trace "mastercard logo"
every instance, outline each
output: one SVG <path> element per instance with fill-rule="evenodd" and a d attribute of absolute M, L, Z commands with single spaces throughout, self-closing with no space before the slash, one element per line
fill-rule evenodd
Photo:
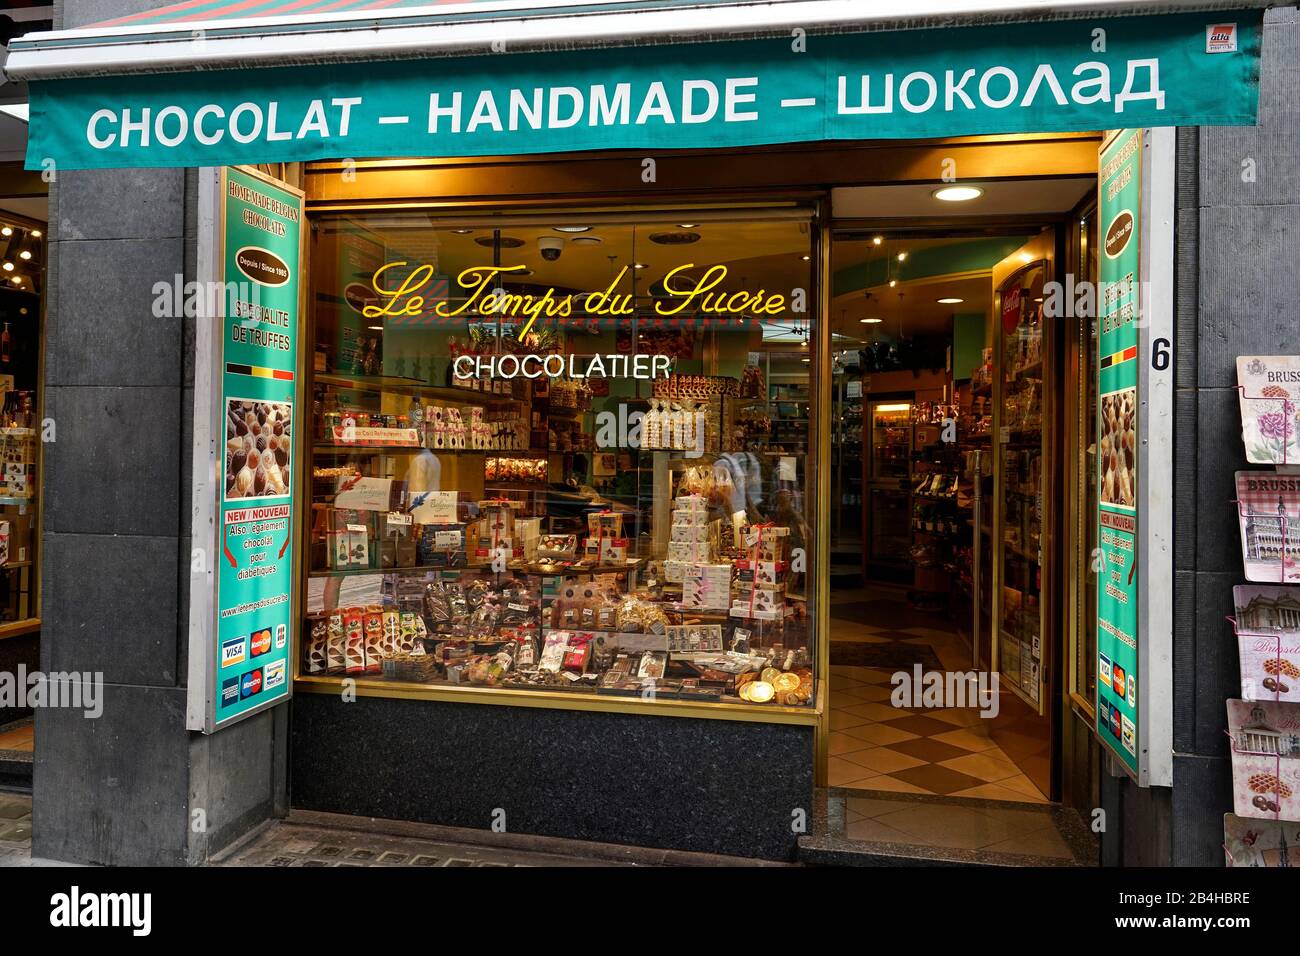
<path fill-rule="evenodd" d="M 269 628 L 254 632 L 250 637 L 251 656 L 256 657 L 267 653 L 271 650 L 272 644 L 272 630 Z"/>

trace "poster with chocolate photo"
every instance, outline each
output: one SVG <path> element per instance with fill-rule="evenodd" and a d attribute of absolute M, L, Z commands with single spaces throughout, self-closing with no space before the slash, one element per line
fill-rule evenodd
<path fill-rule="evenodd" d="M 1136 437 L 1137 413 L 1136 387 L 1129 387 L 1101 396 L 1101 409 L 1099 428 L 1099 458 L 1101 473 L 1101 503 L 1128 509 L 1135 508 L 1137 489 L 1137 441 Z"/>
<path fill-rule="evenodd" d="M 226 418 L 225 487 L 224 496 L 226 501 L 248 498 L 271 498 L 288 496 L 291 488 L 292 418 L 292 403 L 233 398 L 228 400 Z"/>
<path fill-rule="evenodd" d="M 1238 356 L 1236 361 L 1243 444 L 1248 462 L 1275 465 L 1300 465 L 1300 356 Z"/>

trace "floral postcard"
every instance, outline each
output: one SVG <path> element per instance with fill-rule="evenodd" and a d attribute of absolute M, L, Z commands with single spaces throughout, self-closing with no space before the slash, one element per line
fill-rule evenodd
<path fill-rule="evenodd" d="M 1300 465 L 1300 356 L 1238 356 L 1237 367 L 1243 440 L 1248 462 L 1275 465 Z"/>
<path fill-rule="evenodd" d="M 1282 822 L 1242 818 L 1230 813 L 1224 815 L 1224 837 L 1225 865 L 1229 867 L 1265 867 L 1282 868 L 1296 866 L 1300 861 L 1300 825 Z"/>

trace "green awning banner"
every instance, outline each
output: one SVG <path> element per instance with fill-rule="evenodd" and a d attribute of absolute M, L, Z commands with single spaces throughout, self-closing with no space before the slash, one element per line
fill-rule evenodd
<path fill-rule="evenodd" d="M 28 169 L 53 169 L 229 165 L 326 159 L 509 155 L 604 149 L 667 150 L 832 140 L 901 139 L 1001 133 L 1082 131 L 1127 127 L 1254 124 L 1257 111 L 1261 12 L 1241 11 L 1081 19 L 721 42 L 166 73 L 32 81 Z"/>

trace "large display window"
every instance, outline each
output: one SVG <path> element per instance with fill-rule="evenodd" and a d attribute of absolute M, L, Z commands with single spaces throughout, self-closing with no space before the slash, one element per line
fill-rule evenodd
<path fill-rule="evenodd" d="M 546 692 L 587 700 L 635 699 L 806 712 L 815 703 L 814 508 L 815 231 L 810 209 L 778 208 L 573 211 L 452 219 L 428 210 L 393 209 L 312 216 L 309 303 L 311 429 L 305 528 L 306 612 L 296 672 L 307 685 L 354 679 L 368 693 Z M 288 454 L 287 443 L 266 437 L 272 455 Z"/>

